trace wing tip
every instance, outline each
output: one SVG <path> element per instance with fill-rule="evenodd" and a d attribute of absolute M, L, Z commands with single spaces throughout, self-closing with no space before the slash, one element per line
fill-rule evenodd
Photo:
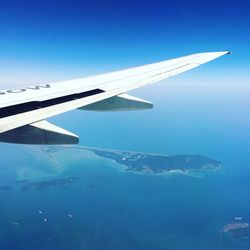
<path fill-rule="evenodd" d="M 216 54 L 221 56 L 229 54 L 231 54 L 233 53 L 229 50 L 225 50 L 227 51 L 212 52 L 209 53 L 214 54 Z"/>
<path fill-rule="evenodd" d="M 211 51 L 198 53 L 196 54 L 200 54 L 215 55 L 222 55 L 220 56 L 228 54 L 232 54 L 232 51 L 228 50 L 224 50 L 226 51 Z"/>

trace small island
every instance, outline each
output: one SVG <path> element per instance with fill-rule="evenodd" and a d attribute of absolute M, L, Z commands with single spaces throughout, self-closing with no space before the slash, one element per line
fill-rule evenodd
<path fill-rule="evenodd" d="M 222 238 L 221 238 L 225 244 L 229 244 L 229 246 L 232 245 L 230 246 L 240 247 L 240 249 L 249 249 L 250 245 L 250 224 L 247 222 L 237 222 L 235 221 L 228 224 L 227 224 L 221 229 L 220 234 Z"/>
<path fill-rule="evenodd" d="M 12 187 L 8 185 L 3 185 L 5 186 L 0 186 L 0 191 L 7 192 L 12 191 Z"/>
<path fill-rule="evenodd" d="M 26 181 L 19 184 L 25 184 L 20 187 L 21 190 L 25 190 L 34 189 L 39 190 L 51 188 L 56 187 L 67 187 L 72 184 L 73 181 L 77 179 L 77 177 L 70 177 L 66 178 L 63 178 L 47 180 L 31 182 Z"/>

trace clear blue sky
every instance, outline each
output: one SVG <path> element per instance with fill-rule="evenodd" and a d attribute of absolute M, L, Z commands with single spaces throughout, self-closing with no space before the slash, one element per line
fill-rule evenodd
<path fill-rule="evenodd" d="M 235 80 L 239 77 L 246 83 L 249 68 L 250 20 L 250 2 L 246 0 L 234 1 L 230 0 L 188 1 L 181 0 L 149 1 L 121 1 L 117 0 L 113 1 L 106 0 L 98 1 L 57 1 L 1 0 L 0 5 L 0 72 L 1 76 L 0 83 L 4 86 L 19 83 L 29 83 L 33 81 L 50 81 L 66 79 L 147 63 L 196 52 L 209 51 L 231 50 L 233 54 L 230 59 L 213 63 L 197 73 L 213 72 L 216 77 L 221 74 L 234 71 Z"/>

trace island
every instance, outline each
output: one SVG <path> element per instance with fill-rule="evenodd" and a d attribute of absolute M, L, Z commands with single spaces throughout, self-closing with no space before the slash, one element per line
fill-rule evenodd
<path fill-rule="evenodd" d="M 79 150 L 83 152 L 90 151 L 100 158 L 108 159 L 113 161 L 117 163 L 121 166 L 124 171 L 130 172 L 150 174 L 159 174 L 169 172 L 177 172 L 186 173 L 193 170 L 209 170 L 216 171 L 222 168 L 222 162 L 209 157 L 196 154 L 192 155 L 187 154 L 165 155 L 148 153 L 117 150 L 102 149 L 96 148 L 77 146 L 47 146 L 39 148 L 41 152 L 47 155 L 47 156 L 51 161 L 56 162 L 58 155 L 56 154 L 65 150 L 70 149 Z"/>
<path fill-rule="evenodd" d="M 99 149 L 93 148 L 86 148 L 94 153 L 98 156 L 102 158 L 110 159 L 124 166 L 124 170 L 129 171 L 145 173 L 163 173 L 173 171 L 179 171 L 185 173 L 191 170 L 217 170 L 221 168 L 222 164 L 221 162 L 202 155 L 164 155 L 145 153 L 124 151 L 108 150 Z"/>

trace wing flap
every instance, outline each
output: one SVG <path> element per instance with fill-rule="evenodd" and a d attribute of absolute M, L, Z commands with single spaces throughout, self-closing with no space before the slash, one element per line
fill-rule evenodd
<path fill-rule="evenodd" d="M 154 108 L 152 103 L 142 99 L 126 94 L 122 94 L 117 96 L 116 96 L 88 105 L 78 108 L 82 110 L 93 111 L 120 111 L 137 110 L 150 109 Z"/>
<path fill-rule="evenodd" d="M 60 144 L 58 145 L 65 144 L 77 144 L 79 141 L 78 137 L 72 133 L 66 130 L 52 124 L 44 120 L 38 122 L 20 127 L 0 134 L 0 141 L 3 142 L 13 143 L 26 144 L 54 144 L 52 145 Z"/>

